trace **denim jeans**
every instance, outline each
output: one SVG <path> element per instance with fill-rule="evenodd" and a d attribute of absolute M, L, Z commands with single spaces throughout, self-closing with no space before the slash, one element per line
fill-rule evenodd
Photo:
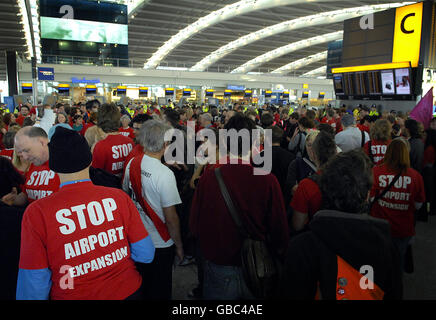
<path fill-rule="evenodd" d="M 400 257 L 401 270 L 404 271 L 405 262 L 405 258 L 408 245 L 412 237 L 408 236 L 410 237 L 398 238 L 392 238 L 394 246 L 396 247 L 399 253 Z"/>
<path fill-rule="evenodd" d="M 203 264 L 204 268 L 203 295 L 203 300 L 231 300 L 254 299 L 254 297 L 249 290 L 244 281 L 241 268 L 236 266 L 227 266 L 217 265 L 205 259 Z"/>

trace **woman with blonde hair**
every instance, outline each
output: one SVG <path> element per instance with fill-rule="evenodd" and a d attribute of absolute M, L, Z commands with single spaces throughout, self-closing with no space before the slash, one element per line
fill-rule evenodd
<path fill-rule="evenodd" d="M 31 163 L 25 160 L 20 156 L 17 155 L 17 152 L 14 151 L 12 158 L 12 163 L 13 165 L 22 176 L 25 176 L 29 168 Z"/>
<path fill-rule="evenodd" d="M 392 128 L 391 124 L 388 120 L 384 119 L 378 119 L 370 129 L 370 140 L 365 144 L 363 148 L 365 152 L 370 158 L 374 165 L 378 165 L 382 163 L 385 154 L 388 146 L 391 141 L 391 136 Z"/>
<path fill-rule="evenodd" d="M 387 220 L 390 224 L 393 241 L 399 251 L 403 268 L 404 264 L 406 251 L 411 237 L 415 235 L 414 219 L 415 211 L 419 210 L 425 201 L 425 195 L 423 178 L 415 169 L 411 168 L 411 164 L 409 154 L 409 145 L 407 141 L 401 138 L 396 138 L 389 144 L 382 164 L 373 168 L 373 184 L 370 194 L 372 206 L 370 212 L 371 216 Z"/>

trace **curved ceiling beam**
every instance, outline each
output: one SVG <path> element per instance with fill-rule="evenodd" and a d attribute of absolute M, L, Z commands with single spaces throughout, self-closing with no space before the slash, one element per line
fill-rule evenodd
<path fill-rule="evenodd" d="M 244 14 L 259 10 L 280 6 L 291 5 L 308 2 L 308 0 L 242 0 L 226 6 L 218 10 L 212 12 L 184 28 L 174 35 L 159 48 L 147 61 L 144 65 L 144 69 L 155 69 L 163 59 L 176 47 L 184 41 L 202 30 L 222 21 Z M 313 0 L 310 2 L 323 2 L 334 1 L 336 0 Z"/>
<path fill-rule="evenodd" d="M 301 77 L 313 77 L 319 75 L 325 75 L 327 71 L 327 66 L 325 65 L 323 66 L 318 68 L 310 71 L 300 76 Z"/>
<path fill-rule="evenodd" d="M 204 58 L 192 67 L 189 71 L 203 71 L 211 65 L 233 51 L 253 42 L 284 32 L 308 27 L 327 24 L 344 21 L 344 20 L 377 12 L 413 3 L 414 2 L 404 2 L 402 3 L 395 3 L 376 5 L 370 5 L 359 7 L 350 8 L 320 13 L 291 20 L 286 21 L 276 24 L 246 35 L 226 44 Z"/>
<path fill-rule="evenodd" d="M 327 59 L 328 51 L 323 51 L 298 60 L 292 62 L 272 71 L 271 73 L 276 73 L 283 74 L 291 72 L 298 69 L 302 67 L 322 60 L 326 60 Z"/>
<path fill-rule="evenodd" d="M 320 35 L 312 38 L 306 39 L 283 46 L 268 52 L 253 59 L 249 61 L 237 68 L 231 71 L 231 73 L 245 73 L 268 61 L 272 60 L 278 57 L 312 46 L 336 40 L 343 38 L 343 31 L 337 31 L 331 33 Z"/>

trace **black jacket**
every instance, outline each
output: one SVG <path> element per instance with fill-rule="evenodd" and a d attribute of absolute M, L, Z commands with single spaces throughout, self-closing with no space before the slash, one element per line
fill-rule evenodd
<path fill-rule="evenodd" d="M 16 289 L 20 251 L 21 227 L 21 222 L 25 208 L 8 206 L 0 200 L 0 239 L 1 243 L 0 254 L 0 300 L 15 300 L 16 294 Z"/>
<path fill-rule="evenodd" d="M 336 300 L 337 254 L 355 269 L 359 271 L 362 266 L 367 265 L 372 266 L 374 271 L 374 281 L 385 293 L 384 299 L 402 299 L 402 277 L 398 253 L 391 240 L 389 225 L 387 221 L 360 214 L 349 214 L 336 211 L 320 210 L 308 225 L 308 231 L 298 235 L 290 241 L 288 252 L 284 268 L 282 286 L 282 295 L 285 299 L 314 300 L 319 281 L 322 298 L 328 300 Z"/>

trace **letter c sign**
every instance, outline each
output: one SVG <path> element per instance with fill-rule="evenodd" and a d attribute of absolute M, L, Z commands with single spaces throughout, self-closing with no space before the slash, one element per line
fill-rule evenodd
<path fill-rule="evenodd" d="M 406 34 L 410 34 L 414 32 L 416 30 L 412 29 L 414 30 L 406 30 L 405 25 L 406 20 L 409 18 L 409 17 L 417 15 L 414 13 L 410 13 L 405 16 L 404 17 L 401 22 L 401 31 Z"/>
<path fill-rule="evenodd" d="M 412 67 L 417 67 L 419 62 L 421 41 L 423 10 L 423 3 L 420 2 L 415 4 L 407 6 L 396 8 L 395 15 L 395 21 L 393 43 L 392 62 L 405 62 L 410 61 Z"/>

